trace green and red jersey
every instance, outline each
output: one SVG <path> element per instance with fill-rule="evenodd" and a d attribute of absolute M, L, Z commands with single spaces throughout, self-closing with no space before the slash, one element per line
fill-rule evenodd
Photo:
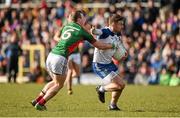
<path fill-rule="evenodd" d="M 81 41 L 86 40 L 92 44 L 96 41 L 91 34 L 90 34 L 82 27 L 78 24 L 73 22 L 72 22 L 68 24 L 63 27 L 60 34 L 61 34 L 60 40 L 57 45 L 53 48 L 51 52 L 55 54 L 63 56 L 67 58 L 69 54 L 70 55 L 78 46 Z"/>

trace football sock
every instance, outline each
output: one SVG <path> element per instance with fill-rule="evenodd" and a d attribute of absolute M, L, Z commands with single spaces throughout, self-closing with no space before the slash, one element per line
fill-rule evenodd
<path fill-rule="evenodd" d="M 105 90 L 104 86 L 100 86 L 99 91 L 101 92 L 105 92 Z"/>
<path fill-rule="evenodd" d="M 46 102 L 44 98 L 43 98 L 38 102 L 40 105 L 44 105 Z"/>
<path fill-rule="evenodd" d="M 40 95 L 41 96 L 39 96 L 34 100 L 37 102 L 38 102 L 44 97 Z"/>
<path fill-rule="evenodd" d="M 45 93 L 42 89 L 41 92 L 39 96 L 34 100 L 37 102 L 38 102 L 42 99 L 45 94 Z"/>

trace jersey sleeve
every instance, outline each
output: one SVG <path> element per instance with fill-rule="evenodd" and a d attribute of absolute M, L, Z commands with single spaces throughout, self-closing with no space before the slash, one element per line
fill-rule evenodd
<path fill-rule="evenodd" d="M 82 27 L 82 35 L 84 40 L 86 40 L 92 44 L 95 42 L 96 42 L 96 41 L 93 36 L 84 29 Z"/>

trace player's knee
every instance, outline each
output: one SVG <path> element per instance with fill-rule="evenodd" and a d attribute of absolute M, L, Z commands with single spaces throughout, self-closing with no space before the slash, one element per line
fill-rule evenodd
<path fill-rule="evenodd" d="M 117 83 L 114 87 L 116 90 L 117 91 L 121 90 L 121 86 L 118 84 Z"/>
<path fill-rule="evenodd" d="M 59 89 L 63 88 L 64 85 L 59 83 L 60 82 L 55 82 L 55 85 L 57 89 Z"/>
<path fill-rule="evenodd" d="M 125 84 L 122 80 L 119 84 L 120 88 L 123 89 L 125 88 Z"/>
<path fill-rule="evenodd" d="M 120 79 L 118 77 L 118 81 L 116 83 L 118 87 L 117 88 L 121 90 L 125 88 L 125 83 L 123 81 L 119 81 Z"/>
<path fill-rule="evenodd" d="M 119 84 L 118 83 L 116 87 L 117 89 L 118 90 L 123 90 L 125 88 L 125 84 L 123 83 Z"/>

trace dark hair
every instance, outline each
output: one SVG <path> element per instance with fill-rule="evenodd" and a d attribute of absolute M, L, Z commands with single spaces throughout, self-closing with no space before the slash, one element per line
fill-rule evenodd
<path fill-rule="evenodd" d="M 125 19 L 125 18 L 117 14 L 113 14 L 109 19 L 109 24 L 116 23 L 120 21 L 122 21 L 124 25 Z"/>
<path fill-rule="evenodd" d="M 71 14 L 72 21 L 77 22 L 77 19 L 82 17 L 82 15 L 85 16 L 86 16 L 86 15 L 85 11 L 81 10 L 77 10 L 79 11 L 73 11 Z"/>

